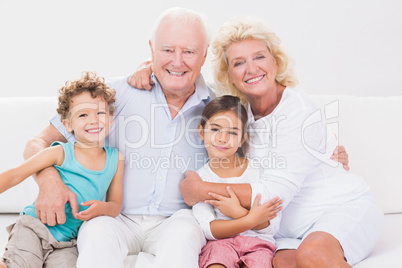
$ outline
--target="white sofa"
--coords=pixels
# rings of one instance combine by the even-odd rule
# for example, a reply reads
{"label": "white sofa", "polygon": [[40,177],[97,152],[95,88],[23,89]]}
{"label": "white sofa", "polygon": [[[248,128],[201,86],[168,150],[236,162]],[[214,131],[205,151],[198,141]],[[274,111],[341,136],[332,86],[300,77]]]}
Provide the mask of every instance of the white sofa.
{"label": "white sofa", "polygon": [[[321,96],[311,96],[323,111],[322,115],[327,121],[330,128],[338,134],[340,144],[345,146],[350,157],[351,172],[364,176],[370,186],[375,197],[383,209],[385,216],[385,225],[382,235],[370,256],[355,266],[356,268],[373,267],[402,267],[402,168],[398,167],[402,164],[402,96],[388,97],[364,97],[319,95]],[[35,98],[0,98],[0,121],[2,126],[0,144],[0,172],[19,164],[23,159],[22,154],[27,140],[35,135],[48,124],[48,119],[55,114],[56,104],[56,97],[39,97]],[[37,194],[38,188],[33,179],[29,178],[21,184],[0,195],[0,254],[2,254],[8,237],[4,227],[13,222],[22,208],[33,201]],[[136,256],[129,256],[126,260],[126,267],[132,267]]]}

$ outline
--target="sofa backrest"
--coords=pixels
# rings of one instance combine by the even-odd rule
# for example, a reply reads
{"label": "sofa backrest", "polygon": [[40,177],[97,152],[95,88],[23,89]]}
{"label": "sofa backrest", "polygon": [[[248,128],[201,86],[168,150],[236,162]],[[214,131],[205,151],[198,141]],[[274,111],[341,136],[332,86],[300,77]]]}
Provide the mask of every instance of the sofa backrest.
{"label": "sofa backrest", "polygon": [[322,109],[328,108],[326,117],[329,124],[333,123],[339,126],[338,130],[339,144],[345,146],[349,156],[351,170],[349,171],[363,177],[370,186],[373,194],[385,213],[402,213],[402,169],[398,167],[402,162],[402,156],[400,152],[402,149],[402,96],[382,97],[330,96],[332,95],[312,95],[312,100]]}
{"label": "sofa backrest", "polygon": [[[402,96],[388,97],[364,97],[342,96],[317,95],[311,96],[313,100],[323,111],[322,116],[327,120],[329,128],[339,136],[339,143],[345,146],[349,155],[351,172],[363,176],[370,186],[375,197],[383,209],[385,213],[393,213],[402,212],[402,169],[398,167],[402,164],[402,100]],[[2,127],[0,143],[0,172],[20,164],[23,160],[22,154],[27,140],[33,137],[49,124],[49,119],[56,114],[57,97],[37,97],[35,98],[0,98],[0,120]],[[0,195],[0,213],[20,212],[26,205],[32,203],[39,191],[34,179],[30,178],[19,185]]]}
{"label": "sofa backrest", "polygon": [[[2,122],[2,127],[0,143],[1,152],[0,155],[0,172],[23,163],[23,151],[29,138],[33,138],[38,133],[49,124],[49,119],[56,114],[57,101],[57,97],[34,97],[30,98],[0,98],[0,122]],[[4,193],[0,195],[0,213],[18,213],[27,205],[32,203],[36,198],[38,191],[38,187],[33,178],[29,178],[20,184],[8,190]]]}

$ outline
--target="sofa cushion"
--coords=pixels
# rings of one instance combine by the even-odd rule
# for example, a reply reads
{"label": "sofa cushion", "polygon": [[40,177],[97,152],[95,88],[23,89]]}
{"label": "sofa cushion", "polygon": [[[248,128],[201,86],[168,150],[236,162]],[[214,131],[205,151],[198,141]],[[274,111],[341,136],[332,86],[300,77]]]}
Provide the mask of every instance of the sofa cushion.
{"label": "sofa cushion", "polygon": [[[402,242],[402,232],[400,231],[402,224],[402,214],[385,215],[384,227],[383,232],[371,254],[364,260],[353,267],[358,268],[387,267],[394,268],[400,267],[402,260]],[[14,222],[18,215],[14,214],[0,214],[0,257],[4,251],[4,247],[7,243],[8,235],[4,227]],[[135,267],[137,255],[129,255],[125,260],[124,267],[127,268]]]}
{"label": "sofa cushion", "polygon": [[395,268],[402,267],[402,233],[401,229],[402,223],[402,214],[391,214],[385,216],[384,224],[384,228],[382,233],[378,241],[370,255],[364,260],[353,266],[355,268],[365,268],[380,267]]}

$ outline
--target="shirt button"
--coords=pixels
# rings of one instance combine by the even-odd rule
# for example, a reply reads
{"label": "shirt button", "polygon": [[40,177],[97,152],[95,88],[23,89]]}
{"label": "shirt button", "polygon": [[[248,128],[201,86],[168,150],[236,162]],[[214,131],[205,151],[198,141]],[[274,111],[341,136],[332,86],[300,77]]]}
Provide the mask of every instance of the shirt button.
{"label": "shirt button", "polygon": [[150,202],[150,206],[153,207],[156,205],[152,202],[151,204]]}
{"label": "shirt button", "polygon": [[160,176],[158,179],[161,181],[164,179]]}

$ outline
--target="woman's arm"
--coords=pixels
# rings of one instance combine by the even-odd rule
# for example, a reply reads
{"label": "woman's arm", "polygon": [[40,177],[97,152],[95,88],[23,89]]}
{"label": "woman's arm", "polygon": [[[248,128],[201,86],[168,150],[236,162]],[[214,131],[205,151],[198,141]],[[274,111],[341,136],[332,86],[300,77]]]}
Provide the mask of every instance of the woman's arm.
{"label": "woman's arm", "polygon": [[0,174],[0,193],[1,193],[14,186],[18,184],[30,176],[39,171],[51,166],[56,165],[61,165],[64,160],[64,152],[62,146],[58,146],[50,147],[45,149],[41,151],[29,158],[20,165],[14,168],[12,168]]}
{"label": "woman's arm", "polygon": [[91,200],[81,203],[82,206],[89,206],[89,208],[85,210],[78,213],[77,218],[83,221],[86,221],[98,216],[104,215],[114,217],[118,216],[121,212],[122,202],[123,188],[122,190],[124,167],[124,157],[119,151],[119,157],[118,164],[116,172],[108,189],[106,197],[106,203],[98,200]]}

